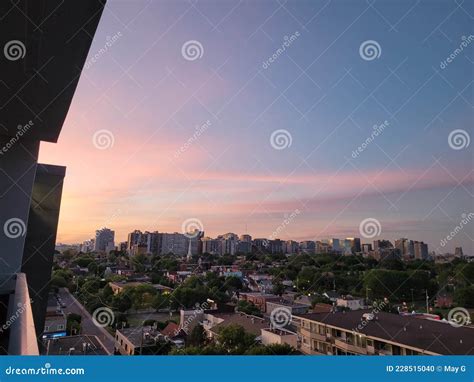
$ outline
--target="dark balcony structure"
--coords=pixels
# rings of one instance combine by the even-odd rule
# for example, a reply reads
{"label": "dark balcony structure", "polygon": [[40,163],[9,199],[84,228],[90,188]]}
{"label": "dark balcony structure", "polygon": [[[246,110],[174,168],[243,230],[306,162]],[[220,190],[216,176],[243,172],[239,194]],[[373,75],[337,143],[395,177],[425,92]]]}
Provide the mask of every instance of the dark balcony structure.
{"label": "dark balcony structure", "polygon": [[[0,2],[0,196],[0,328],[7,328],[0,331],[0,352],[12,354],[38,354],[38,347],[36,342],[43,329],[62,190],[65,167],[37,164],[40,141],[56,142],[58,138],[74,94],[100,18],[105,5],[105,0],[21,0]],[[18,304],[29,305],[18,314]],[[12,322],[11,318],[19,316]]]}

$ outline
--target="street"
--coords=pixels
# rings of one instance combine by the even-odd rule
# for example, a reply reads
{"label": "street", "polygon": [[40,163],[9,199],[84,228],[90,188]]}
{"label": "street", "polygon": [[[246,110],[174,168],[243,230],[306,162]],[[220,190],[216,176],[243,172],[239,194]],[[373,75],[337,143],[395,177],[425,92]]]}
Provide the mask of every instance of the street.
{"label": "street", "polygon": [[107,332],[105,328],[95,325],[90,314],[70,292],[67,288],[60,288],[58,294],[66,306],[67,307],[63,309],[65,314],[73,313],[81,315],[82,319],[81,326],[82,330],[81,334],[95,335],[104,346],[109,354],[113,354],[114,350],[114,338],[111,334]]}

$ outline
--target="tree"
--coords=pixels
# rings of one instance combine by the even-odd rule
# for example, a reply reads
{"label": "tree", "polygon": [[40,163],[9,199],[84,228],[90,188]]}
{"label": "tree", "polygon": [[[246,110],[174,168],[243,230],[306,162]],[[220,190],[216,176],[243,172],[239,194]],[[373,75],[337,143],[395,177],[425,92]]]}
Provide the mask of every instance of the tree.
{"label": "tree", "polygon": [[251,315],[262,317],[262,314],[259,308],[251,302],[250,301],[240,300],[237,306],[237,310],[246,314]]}
{"label": "tree", "polygon": [[188,334],[187,341],[187,345],[192,346],[200,347],[204,344],[206,340],[206,335],[203,327],[199,324],[194,327],[189,335]]}
{"label": "tree", "polygon": [[241,279],[235,276],[230,276],[225,279],[225,281],[224,286],[226,290],[233,291],[238,290],[242,290],[243,286]]}
{"label": "tree", "polygon": [[129,296],[125,293],[120,293],[118,294],[113,296],[112,299],[111,303],[112,307],[120,312],[124,313],[132,307],[132,302]]}
{"label": "tree", "polygon": [[220,328],[218,335],[218,339],[219,343],[228,353],[233,354],[243,354],[248,348],[252,347],[255,343],[255,336],[251,334],[246,332],[242,326],[233,324]]}
{"label": "tree", "polygon": [[272,289],[273,294],[280,296],[285,292],[285,286],[280,282],[278,282],[273,285],[273,291]]}
{"label": "tree", "polygon": [[67,335],[75,335],[79,334],[81,330],[81,326],[82,316],[78,314],[73,313],[69,313],[67,317],[66,331]]}
{"label": "tree", "polygon": [[472,286],[457,289],[454,295],[454,299],[457,305],[461,307],[468,308],[474,308],[474,286],[470,285]]}

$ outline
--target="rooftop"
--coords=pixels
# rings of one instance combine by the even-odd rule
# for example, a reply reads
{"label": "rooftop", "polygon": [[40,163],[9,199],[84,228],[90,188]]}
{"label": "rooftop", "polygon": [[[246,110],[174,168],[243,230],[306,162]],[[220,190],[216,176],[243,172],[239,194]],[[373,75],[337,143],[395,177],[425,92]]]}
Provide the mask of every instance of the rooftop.
{"label": "rooftop", "polygon": [[89,335],[79,335],[75,336],[60,337],[46,341],[45,344],[47,355],[108,355],[108,353],[103,346],[97,336]]}
{"label": "rooftop", "polygon": [[231,313],[229,314],[215,314],[215,316],[223,319],[224,321],[214,326],[212,329],[213,332],[218,333],[219,329],[225,327],[235,324],[243,327],[245,331],[252,334],[256,336],[261,336],[261,329],[269,328],[269,323],[266,319],[259,317],[249,315],[242,313]]}
{"label": "rooftop", "polygon": [[401,316],[396,314],[381,312],[377,313],[375,319],[367,322],[365,326],[360,324],[364,321],[363,314],[368,313],[373,313],[369,310],[360,310],[356,311],[325,313],[313,313],[296,315],[297,318],[320,322],[343,329],[357,331],[365,335],[399,343],[416,348],[421,349],[439,354],[450,355],[460,354],[465,355],[474,355],[474,329],[466,326],[459,327],[455,327],[446,322],[440,321],[421,319],[414,317]]}

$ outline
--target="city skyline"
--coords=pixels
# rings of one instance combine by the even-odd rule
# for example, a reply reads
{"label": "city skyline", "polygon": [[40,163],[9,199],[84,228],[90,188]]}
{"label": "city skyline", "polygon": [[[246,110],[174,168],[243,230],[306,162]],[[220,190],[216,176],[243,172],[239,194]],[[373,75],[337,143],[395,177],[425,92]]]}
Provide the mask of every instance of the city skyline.
{"label": "city skyline", "polygon": [[[380,221],[384,238],[414,237],[435,248],[457,226],[472,204],[472,145],[453,150],[449,138],[455,129],[471,132],[472,110],[467,99],[472,86],[464,74],[471,72],[472,48],[466,48],[447,64],[446,58],[465,41],[470,44],[469,16],[449,2],[427,7],[428,2],[391,4],[342,3],[236,4],[140,3],[110,2],[101,20],[58,144],[41,143],[40,160],[68,165],[57,242],[77,242],[86,239],[97,226],[112,225],[120,238],[135,227],[149,227],[174,232],[186,218],[198,217],[211,237],[224,227],[231,232],[251,232],[255,236],[268,237],[287,215],[298,209],[302,212],[285,230],[284,238],[304,239],[357,235],[359,222],[370,217]],[[452,252],[457,245],[472,253],[471,230],[463,230],[445,248]],[[374,40],[379,48],[377,58],[361,56],[363,44]],[[197,40],[198,57],[186,57],[185,44]],[[443,22],[446,14],[452,12],[457,16]]]}

